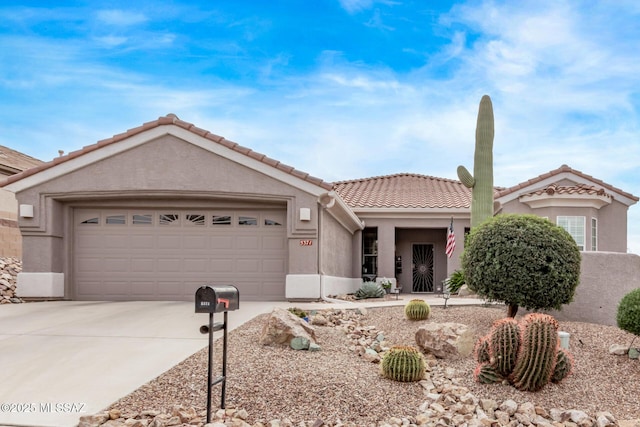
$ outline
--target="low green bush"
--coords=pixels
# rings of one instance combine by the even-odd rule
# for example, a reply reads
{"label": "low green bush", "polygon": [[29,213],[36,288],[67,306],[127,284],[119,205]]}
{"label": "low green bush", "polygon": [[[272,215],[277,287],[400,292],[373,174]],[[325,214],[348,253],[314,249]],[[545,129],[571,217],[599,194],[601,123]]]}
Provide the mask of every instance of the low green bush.
{"label": "low green bush", "polygon": [[363,282],[362,286],[356,291],[354,295],[356,299],[377,298],[384,297],[386,293],[382,286],[375,282],[369,281],[365,281],[367,282]]}
{"label": "low green bush", "polygon": [[452,294],[457,294],[462,286],[465,284],[464,274],[462,270],[455,270],[445,281],[446,290]]}
{"label": "low green bush", "polygon": [[637,288],[624,296],[620,302],[617,311],[617,324],[619,328],[640,337],[640,288]]}

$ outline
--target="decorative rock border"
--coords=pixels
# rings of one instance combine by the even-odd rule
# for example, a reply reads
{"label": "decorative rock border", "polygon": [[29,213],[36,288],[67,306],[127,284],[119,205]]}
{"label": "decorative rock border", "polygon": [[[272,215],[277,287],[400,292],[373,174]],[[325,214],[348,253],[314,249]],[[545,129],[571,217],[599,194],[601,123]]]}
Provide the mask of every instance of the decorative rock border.
{"label": "decorative rock border", "polygon": [[0,257],[0,304],[17,303],[25,302],[15,295],[17,280],[17,276],[22,270],[22,263],[20,259],[12,257]]}
{"label": "decorative rock border", "polygon": [[[425,399],[418,409],[416,417],[393,417],[378,422],[376,427],[425,426],[489,427],[514,426],[567,427],[640,427],[640,421],[617,421],[610,412],[599,412],[592,416],[580,410],[567,410],[555,408],[547,410],[530,402],[518,403],[512,400],[497,401],[490,399],[479,399],[464,386],[455,369],[449,367],[432,356],[426,355],[427,371],[424,379],[420,381]],[[325,423],[322,419],[294,423],[286,418],[251,424],[246,422],[250,415],[243,408],[230,408],[217,410],[212,416],[212,423],[205,424],[206,412],[180,406],[176,406],[167,411],[146,411],[126,414],[116,410],[81,417],[78,427],[168,427],[172,426],[197,427],[361,427],[358,423],[350,422]],[[349,349],[364,359],[376,364],[380,359],[380,354],[391,346],[384,340],[384,333],[364,324],[366,309],[361,308],[354,310],[340,310],[330,309],[314,311],[310,316],[310,322],[318,326],[335,327],[349,336],[350,342]]]}

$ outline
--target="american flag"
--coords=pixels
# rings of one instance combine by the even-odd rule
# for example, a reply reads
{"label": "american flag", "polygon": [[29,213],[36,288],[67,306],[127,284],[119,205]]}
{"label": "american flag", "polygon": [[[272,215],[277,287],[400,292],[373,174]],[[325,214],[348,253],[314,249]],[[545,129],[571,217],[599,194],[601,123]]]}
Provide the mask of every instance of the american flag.
{"label": "american flag", "polygon": [[453,225],[453,219],[451,219],[450,228],[449,226],[448,233],[446,247],[445,251],[448,257],[450,258],[453,254],[456,245],[455,240],[455,235]]}

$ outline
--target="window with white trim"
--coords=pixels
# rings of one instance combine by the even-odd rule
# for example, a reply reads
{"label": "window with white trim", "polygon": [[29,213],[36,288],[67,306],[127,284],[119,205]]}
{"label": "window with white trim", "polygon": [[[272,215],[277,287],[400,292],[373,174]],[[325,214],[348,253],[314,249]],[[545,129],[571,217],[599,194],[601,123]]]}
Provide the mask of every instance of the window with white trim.
{"label": "window with white trim", "polygon": [[580,251],[585,251],[585,216],[557,216],[557,225],[565,229],[574,239]]}
{"label": "window with white trim", "polygon": [[596,251],[598,250],[597,239],[597,219],[595,218],[591,218],[591,249],[592,251]]}

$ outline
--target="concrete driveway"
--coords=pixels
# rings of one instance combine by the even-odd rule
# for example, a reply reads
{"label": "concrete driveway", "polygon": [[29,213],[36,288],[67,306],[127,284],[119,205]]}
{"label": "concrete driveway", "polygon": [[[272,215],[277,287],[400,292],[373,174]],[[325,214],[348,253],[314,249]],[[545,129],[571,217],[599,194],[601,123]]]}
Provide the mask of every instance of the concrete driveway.
{"label": "concrete driveway", "polygon": [[[208,336],[200,334],[199,327],[208,323],[208,314],[195,314],[193,302],[101,302],[60,301],[5,305],[0,307],[0,426],[76,426],[80,416],[98,412],[208,345]],[[230,330],[262,312],[269,312],[275,305],[287,303],[246,303],[240,304],[242,309],[228,314]],[[222,321],[222,314],[216,314],[213,320]]]}
{"label": "concrete driveway", "polygon": [[[44,426],[67,427],[76,426],[80,416],[98,412],[174,366],[181,361],[208,345],[208,336],[199,333],[199,326],[208,323],[208,314],[195,314],[193,302],[102,302],[59,301],[0,305],[0,426]],[[270,312],[274,307],[329,308],[354,308],[358,306],[404,305],[408,299],[378,303],[307,304],[283,302],[240,302],[240,310],[228,313],[229,331],[260,314]],[[451,299],[451,305],[480,303],[477,299]],[[433,297],[425,298],[430,305],[443,305],[444,299]],[[222,321],[222,314],[215,314],[214,321]]]}

